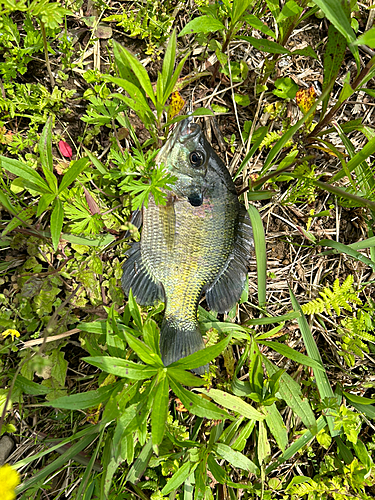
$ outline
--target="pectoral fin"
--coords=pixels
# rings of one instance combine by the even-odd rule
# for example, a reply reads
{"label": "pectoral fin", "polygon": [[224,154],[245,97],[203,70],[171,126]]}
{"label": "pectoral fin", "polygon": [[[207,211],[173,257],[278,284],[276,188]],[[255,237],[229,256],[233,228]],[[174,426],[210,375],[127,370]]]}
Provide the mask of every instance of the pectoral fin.
{"label": "pectoral fin", "polygon": [[213,283],[206,291],[206,298],[209,308],[220,313],[228,312],[240,298],[245,282],[250,259],[253,248],[253,237],[250,219],[247,212],[244,207],[241,207],[239,226],[234,248],[228,259],[225,267],[221,273]]}
{"label": "pectoral fin", "polygon": [[123,266],[122,287],[126,295],[129,295],[130,287],[137,301],[140,305],[153,305],[158,300],[164,300],[164,294],[162,285],[153,279],[148,272],[143,263],[141,254],[140,243],[133,243],[131,248],[125,253],[128,257]]}

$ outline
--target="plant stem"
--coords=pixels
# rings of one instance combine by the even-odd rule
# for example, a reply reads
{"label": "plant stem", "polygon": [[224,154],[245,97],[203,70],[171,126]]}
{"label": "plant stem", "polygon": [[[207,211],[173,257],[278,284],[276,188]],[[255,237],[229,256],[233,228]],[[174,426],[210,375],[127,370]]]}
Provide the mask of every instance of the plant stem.
{"label": "plant stem", "polygon": [[41,29],[43,41],[45,58],[46,63],[52,89],[55,87],[55,83],[53,75],[51,69],[48,52],[48,48],[46,35],[45,26],[43,22],[39,18],[40,26],[41,24]]}
{"label": "plant stem", "polygon": [[[308,142],[312,142],[323,128],[328,125],[333,118],[337,112],[346,101],[347,99],[341,102],[339,100],[316,126],[312,132],[306,138]],[[373,68],[375,64],[375,56],[371,58],[371,59],[361,71],[351,85],[354,94],[360,86],[365,78],[368,74]]]}

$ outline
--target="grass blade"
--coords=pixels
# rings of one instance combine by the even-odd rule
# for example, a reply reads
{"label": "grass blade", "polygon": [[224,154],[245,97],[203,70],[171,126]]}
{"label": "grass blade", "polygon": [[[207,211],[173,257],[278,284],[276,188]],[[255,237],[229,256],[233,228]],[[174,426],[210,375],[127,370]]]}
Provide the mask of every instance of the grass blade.
{"label": "grass blade", "polygon": [[[320,354],[306,319],[302,312],[301,308],[292,290],[290,288],[290,293],[293,309],[301,313],[301,317],[297,319],[304,342],[308,355],[311,358],[323,366]],[[335,397],[331,387],[325,370],[323,371],[314,369],[314,373],[319,393],[322,400],[326,399],[328,400]],[[334,430],[334,424],[333,417],[327,415],[326,417],[330,432],[332,437],[339,435],[340,431]]]}
{"label": "grass blade", "polygon": [[91,435],[87,435],[78,442],[73,445],[64,453],[54,461],[50,464],[46,466],[41,470],[33,475],[30,479],[16,488],[16,493],[19,494],[46,478],[50,474],[61,467],[62,467],[70,460],[74,460],[74,457],[84,449],[96,438]]}
{"label": "grass blade", "polygon": [[264,308],[266,304],[266,282],[267,274],[266,247],[264,230],[262,220],[258,211],[255,207],[249,205],[248,211],[251,221],[253,232],[257,266],[258,290],[259,307]]}
{"label": "grass blade", "polygon": [[[265,472],[268,474],[277,468],[283,463],[289,460],[305,446],[314,438],[314,434],[309,430],[308,430],[299,438],[279,457],[277,461],[268,466]],[[326,421],[322,415],[317,422],[317,430],[318,432],[326,426]]]}
{"label": "grass blade", "polygon": [[286,357],[298,363],[303,365],[308,366],[316,370],[320,370],[324,371],[324,367],[319,363],[307,356],[302,354],[286,345],[278,342],[272,341],[260,341],[261,344],[267,346]]}
{"label": "grass blade", "polygon": [[374,262],[359,252],[353,249],[353,247],[331,240],[326,239],[321,241],[317,243],[322,246],[328,246],[334,249],[340,253],[344,253],[357,260],[369,266],[375,271],[375,262]]}

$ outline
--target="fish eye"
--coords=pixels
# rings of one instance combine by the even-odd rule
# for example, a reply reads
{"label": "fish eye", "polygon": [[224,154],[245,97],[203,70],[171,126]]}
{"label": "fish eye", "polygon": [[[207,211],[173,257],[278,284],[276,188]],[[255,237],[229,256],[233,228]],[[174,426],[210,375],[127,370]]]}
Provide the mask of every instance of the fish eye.
{"label": "fish eye", "polygon": [[189,159],[191,164],[194,168],[199,168],[204,162],[204,157],[202,153],[198,151],[192,151],[194,152],[190,153]]}
{"label": "fish eye", "polygon": [[203,197],[202,193],[192,193],[188,198],[189,203],[193,206],[196,207],[201,206],[203,202]]}

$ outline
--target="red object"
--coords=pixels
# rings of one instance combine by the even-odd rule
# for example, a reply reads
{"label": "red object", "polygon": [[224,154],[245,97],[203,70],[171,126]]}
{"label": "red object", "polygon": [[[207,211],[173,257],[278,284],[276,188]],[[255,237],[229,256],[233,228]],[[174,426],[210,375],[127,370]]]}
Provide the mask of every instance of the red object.
{"label": "red object", "polygon": [[59,150],[62,155],[63,156],[70,159],[72,158],[72,150],[68,143],[62,140],[60,140],[58,144]]}

